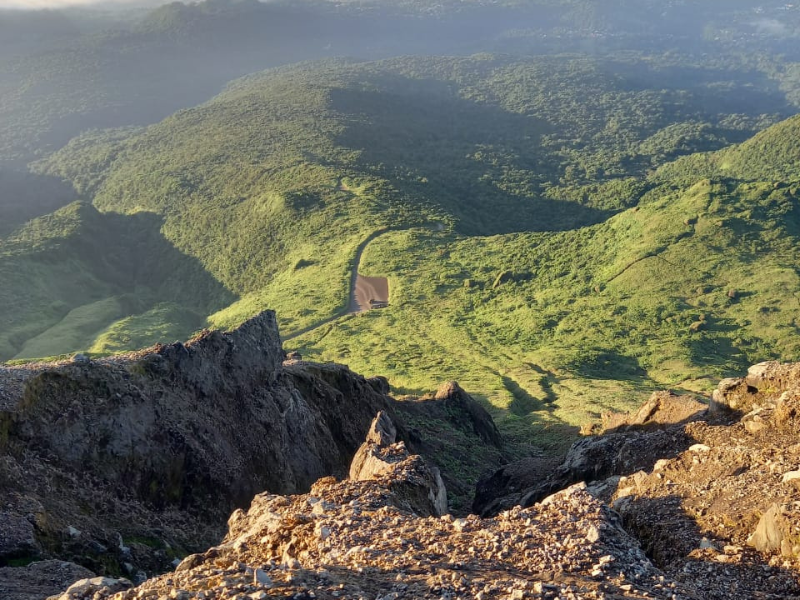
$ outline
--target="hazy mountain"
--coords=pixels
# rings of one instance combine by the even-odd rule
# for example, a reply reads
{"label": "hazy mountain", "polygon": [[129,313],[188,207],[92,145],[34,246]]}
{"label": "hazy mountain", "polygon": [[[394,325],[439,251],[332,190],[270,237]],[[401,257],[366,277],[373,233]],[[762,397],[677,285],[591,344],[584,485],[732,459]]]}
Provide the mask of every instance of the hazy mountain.
{"label": "hazy mountain", "polygon": [[[285,332],[306,353],[389,375],[398,389],[419,390],[455,374],[513,416],[539,419],[552,393],[562,399],[553,422],[573,423],[600,408],[580,399],[585,390],[602,389],[609,403],[623,404],[659,384],[703,388],[706,380],[767,356],[793,356],[794,310],[756,277],[753,265],[779,282],[780,294],[793,289],[795,175],[793,119],[757,133],[795,113],[800,69],[787,57],[774,54],[792,40],[794,11],[778,5],[705,3],[687,27],[688,5],[620,2],[400,3],[263,3],[215,1],[166,5],[99,33],[82,22],[53,47],[24,53],[0,61],[0,157],[0,266],[5,274],[0,357],[22,358],[84,350],[107,353],[188,334],[204,325],[232,327],[265,308],[277,308]],[[348,286],[355,268],[389,279],[390,309],[347,318]],[[231,78],[274,65],[339,54],[367,57],[448,51],[455,57],[411,57],[372,62],[332,58]],[[782,33],[753,23],[786,12]],[[498,47],[532,55],[462,54]]]}

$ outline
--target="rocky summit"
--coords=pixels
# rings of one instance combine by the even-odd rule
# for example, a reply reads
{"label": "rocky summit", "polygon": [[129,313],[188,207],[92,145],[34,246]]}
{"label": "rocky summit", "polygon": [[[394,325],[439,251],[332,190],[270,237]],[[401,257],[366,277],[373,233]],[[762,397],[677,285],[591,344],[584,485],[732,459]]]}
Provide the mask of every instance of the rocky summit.
{"label": "rocky summit", "polygon": [[[394,440],[430,454],[434,448],[444,463],[462,451],[444,441],[425,447],[416,429],[408,427],[401,416],[405,404],[415,404],[414,412],[431,426],[456,433],[467,443],[491,448],[472,468],[484,469],[503,454],[498,445],[486,444],[478,434],[494,427],[487,412],[454,384],[439,396],[416,402],[397,402],[388,395],[388,386],[383,378],[367,379],[340,365],[307,363],[284,355],[274,313],[266,312],[228,333],[205,331],[189,342],[157,346],[139,352],[95,361],[83,356],[56,363],[0,367],[0,567],[33,564],[23,569],[0,569],[0,599],[37,599],[63,590],[69,582],[92,575],[124,576],[135,583],[174,567],[180,558],[218,543],[225,533],[225,522],[233,510],[247,506],[259,492],[286,494],[307,492],[313,483],[324,476],[345,477],[375,415],[381,413],[392,422]],[[460,406],[459,417],[448,424],[445,407]],[[443,469],[439,482],[454,481],[454,475]],[[449,510],[446,499],[437,498],[439,513]],[[71,572],[63,563],[81,568]],[[19,585],[25,579],[40,583]]]}
{"label": "rocky summit", "polygon": [[[608,414],[591,434],[579,439],[559,463],[538,459],[509,462],[491,416],[453,381],[427,397],[397,401],[389,396],[386,379],[366,379],[339,365],[319,365],[283,355],[273,313],[266,313],[230,333],[205,332],[188,343],[157,347],[121,357],[4,368],[0,382],[3,401],[0,476],[0,596],[5,600],[55,600],[370,599],[664,598],[672,600],[789,599],[800,595],[800,364],[761,363],[743,377],[722,380],[709,401],[659,391],[633,414]],[[460,509],[466,469],[477,467],[475,455],[493,466],[478,482],[470,515]],[[453,441],[471,444],[471,453]]]}
{"label": "rocky summit", "polygon": [[367,442],[374,475],[366,479],[339,481],[328,477],[317,482],[308,494],[288,497],[263,494],[256,497],[247,512],[236,511],[229,520],[229,533],[220,545],[185,559],[176,569],[137,588],[114,593],[101,582],[88,589],[83,581],[58,600],[96,599],[132,600],[140,598],[234,598],[262,600],[269,598],[347,598],[362,599],[435,598],[520,599],[528,597],[555,598],[694,598],[690,591],[662,575],[624,529],[618,514],[576,485],[529,509],[517,507],[493,518],[438,516],[435,502],[429,501],[440,493],[435,475],[419,456],[410,456],[400,444],[377,441],[372,434]]}

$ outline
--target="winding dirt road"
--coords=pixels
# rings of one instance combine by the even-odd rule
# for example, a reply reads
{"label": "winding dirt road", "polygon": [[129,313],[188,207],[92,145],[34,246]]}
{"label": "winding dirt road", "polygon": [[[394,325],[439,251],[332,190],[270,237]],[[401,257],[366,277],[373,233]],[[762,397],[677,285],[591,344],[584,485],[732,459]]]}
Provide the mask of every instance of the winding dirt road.
{"label": "winding dirt road", "polygon": [[351,273],[349,289],[349,298],[347,306],[325,319],[314,323],[284,337],[284,341],[290,340],[334,321],[347,314],[363,312],[371,308],[370,299],[388,303],[389,293],[388,279],[383,277],[376,277],[372,278],[362,277],[358,272],[363,254],[367,246],[378,237],[391,231],[405,229],[388,227],[375,231],[362,241],[356,252]]}
{"label": "winding dirt road", "polygon": [[[416,227],[386,227],[377,230],[372,233],[359,244],[354,258],[349,287],[349,298],[347,306],[327,318],[311,324],[284,337],[283,341],[287,341],[324,326],[348,314],[360,313],[376,307],[369,300],[375,301],[380,305],[388,305],[389,295],[389,286],[388,279],[384,277],[362,277],[358,272],[363,254],[367,246],[377,238],[392,231],[400,231]],[[443,223],[433,222],[426,226],[435,231],[442,231],[446,228]]]}
{"label": "winding dirt road", "polygon": [[[399,231],[414,228],[412,227],[384,227],[373,232],[359,244],[354,259],[350,278],[349,293],[349,299],[346,307],[336,312],[331,316],[285,336],[282,340],[287,341],[324,326],[348,314],[360,313],[375,308],[387,306],[389,299],[389,283],[386,277],[364,277],[358,273],[364,251],[369,244],[380,236],[392,231]],[[343,178],[339,178],[336,186],[338,190],[352,195],[357,194],[345,182]],[[444,223],[438,222],[433,222],[426,225],[435,231],[439,232],[445,229]]]}

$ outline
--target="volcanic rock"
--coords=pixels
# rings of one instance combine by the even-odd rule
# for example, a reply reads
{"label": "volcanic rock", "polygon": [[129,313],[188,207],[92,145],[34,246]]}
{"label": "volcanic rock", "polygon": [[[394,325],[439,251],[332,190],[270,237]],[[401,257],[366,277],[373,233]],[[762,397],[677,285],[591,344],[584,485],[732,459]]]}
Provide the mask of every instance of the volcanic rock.
{"label": "volcanic rock", "polygon": [[59,595],[74,582],[81,579],[94,577],[94,573],[76,564],[55,560],[46,560],[32,563],[24,567],[0,567],[0,588],[3,600],[40,600],[52,595]]}
{"label": "volcanic rock", "polygon": [[[274,313],[268,311],[228,333],[205,331],[191,341],[159,346],[126,355],[92,360],[0,367],[0,516],[0,564],[56,558],[81,564],[99,575],[122,574],[134,579],[171,569],[175,560],[218,544],[230,511],[247,505],[261,491],[284,494],[304,492],[324,476],[345,477],[374,415],[381,413],[391,421],[396,442],[418,454],[422,438],[410,432],[396,408],[414,406],[415,400],[398,403],[389,396],[385,378],[366,379],[343,366],[285,359]],[[461,398],[424,401],[431,426],[438,429],[464,427],[460,441],[475,447],[483,443],[479,432],[492,431],[491,418],[455,385]],[[437,482],[435,476],[420,487],[420,514],[444,511],[443,494],[435,492],[431,501],[426,494]],[[459,466],[461,451],[444,443],[437,446],[435,458]],[[469,492],[471,482],[462,480],[462,495]],[[480,469],[492,458],[477,457]],[[437,473],[431,460],[427,473]]]}
{"label": "volcanic rock", "polygon": [[356,453],[350,468],[350,479],[359,481],[379,480],[396,472],[398,463],[407,462],[416,470],[417,477],[413,479],[407,475],[402,478],[409,488],[404,495],[409,499],[409,506],[416,514],[440,516],[448,512],[447,493],[438,468],[432,465],[414,464],[425,461],[419,456],[411,457],[403,442],[395,443],[397,430],[386,413],[380,412],[372,422],[365,442]]}
{"label": "volcanic rock", "polygon": [[410,510],[402,491],[424,472],[425,466],[413,456],[394,464],[394,468],[378,479],[365,481],[322,479],[305,496],[257,495],[247,512],[239,511],[231,517],[229,532],[221,545],[192,560],[190,565],[152,580],[137,588],[112,595],[112,600],[178,597],[190,599],[254,598],[384,599],[415,598],[463,598],[513,600],[525,598],[628,598],[685,599],[702,597],[668,578],[655,568],[622,527],[618,516],[579,486],[565,490],[530,509],[515,508],[492,519],[421,516]]}
{"label": "volcanic rock", "polygon": [[[561,463],[554,470],[552,463],[527,459],[518,464],[505,465],[481,480],[478,484],[473,509],[475,513],[486,516],[492,515],[516,505],[529,506],[547,496],[576,482],[590,482],[616,475],[630,474],[643,469],[651,469],[657,460],[674,456],[691,444],[691,438],[673,425],[694,420],[706,411],[706,406],[693,399],[678,396],[665,392],[654,393],[637,412],[630,415],[604,415],[603,422],[608,434],[583,438],[574,443]],[[536,469],[534,473],[524,473],[525,467]]]}

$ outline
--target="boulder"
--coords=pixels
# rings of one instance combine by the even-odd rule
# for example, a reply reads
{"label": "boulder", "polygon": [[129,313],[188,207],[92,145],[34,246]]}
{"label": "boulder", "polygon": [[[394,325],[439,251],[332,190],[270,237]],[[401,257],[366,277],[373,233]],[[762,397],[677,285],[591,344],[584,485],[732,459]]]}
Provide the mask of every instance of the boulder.
{"label": "boulder", "polygon": [[47,600],[92,600],[107,597],[117,592],[125,590],[133,587],[132,581],[122,578],[118,579],[106,577],[94,577],[80,580],[74,583],[62,594],[58,596],[52,596]]}
{"label": "boulder", "polygon": [[788,391],[795,393],[800,389],[800,363],[781,364],[775,361],[757,363],[749,368],[746,376],[742,378],[729,378],[721,380],[712,395],[711,411],[717,413],[727,411],[731,411],[743,414],[749,413],[758,408],[775,406],[782,394]]}
{"label": "boulder", "polygon": [[604,433],[642,428],[656,428],[674,425],[699,418],[708,409],[707,405],[688,395],[678,395],[668,391],[661,391],[653,393],[647,401],[634,413],[629,414],[613,413],[602,414],[602,429]]}
{"label": "boulder", "polygon": [[20,514],[5,512],[0,512],[0,561],[15,558],[32,557],[39,556],[42,548],[36,538],[35,528],[32,520]]}
{"label": "boulder", "polygon": [[390,486],[395,491],[402,487],[408,487],[407,493],[402,495],[407,498],[410,507],[418,514],[442,515],[448,511],[446,489],[438,468],[425,462],[420,456],[411,456],[403,442],[396,443],[396,428],[386,413],[380,411],[371,424],[365,441],[356,453],[350,468],[350,479],[355,481],[388,480]]}
{"label": "boulder", "polygon": [[800,520],[800,511],[792,506],[773,503],[760,518],[755,530],[747,540],[747,544],[762,552],[773,554],[780,554],[786,557],[800,556],[800,535],[797,530],[797,524]]}

